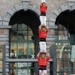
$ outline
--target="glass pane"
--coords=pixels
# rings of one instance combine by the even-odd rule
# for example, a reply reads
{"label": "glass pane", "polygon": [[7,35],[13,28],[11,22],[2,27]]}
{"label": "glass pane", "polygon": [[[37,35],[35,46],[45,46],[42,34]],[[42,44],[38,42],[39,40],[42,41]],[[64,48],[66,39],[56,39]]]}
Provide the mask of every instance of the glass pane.
{"label": "glass pane", "polygon": [[17,40],[17,31],[15,31],[13,32],[12,30],[10,38],[12,40]]}
{"label": "glass pane", "polygon": [[32,38],[33,34],[32,31],[28,31],[28,40],[32,40]]}
{"label": "glass pane", "polygon": [[27,40],[27,31],[18,31],[18,40]]}
{"label": "glass pane", "polygon": [[75,44],[67,43],[56,43],[57,47],[56,51],[57,49],[57,72],[61,72],[59,74],[62,72],[64,73],[65,72],[68,74],[75,74]]}
{"label": "glass pane", "polygon": [[14,63],[13,67],[11,62],[10,65],[10,74],[19,75],[35,75],[34,72],[34,63],[33,62],[31,63],[27,63],[23,62],[17,63],[14,62]]}
{"label": "glass pane", "polygon": [[18,31],[27,31],[27,25],[23,24],[18,24]]}
{"label": "glass pane", "polygon": [[56,48],[57,52],[57,58],[63,58],[61,57],[66,58],[71,57],[69,55],[71,51],[70,46],[70,44],[68,43],[57,43],[57,50]]}
{"label": "glass pane", "polygon": [[[70,35],[68,31],[67,30],[67,29],[72,33],[74,32],[73,29],[68,29],[68,28],[66,29],[62,24],[61,26],[59,23],[58,28],[55,32],[56,38],[55,36],[56,40],[56,42],[57,50],[56,48],[57,54],[57,75],[65,75],[64,72],[66,72],[66,75],[70,75],[73,74],[74,75],[75,73],[75,65],[74,67],[75,63],[75,41],[74,43],[75,39],[75,34],[72,34]],[[69,42],[67,43],[64,42]],[[67,24],[67,26],[68,26],[68,25]],[[63,42],[63,40],[64,40],[64,41]]]}
{"label": "glass pane", "polygon": [[31,28],[28,27],[28,30],[31,31]]}
{"label": "glass pane", "polygon": [[[11,30],[11,36],[10,34],[11,38],[10,36],[11,40],[11,51],[9,51],[12,52],[14,50],[15,57],[22,58],[34,58],[34,44],[31,38],[32,38],[33,34],[33,33],[29,27],[27,25],[23,24],[17,24],[13,25],[13,26]],[[12,53],[9,55],[11,56],[12,54]]]}
{"label": "glass pane", "polygon": [[25,54],[25,52],[24,43],[18,43],[18,58],[24,58]]}
{"label": "glass pane", "polygon": [[33,43],[29,43],[28,46],[28,55],[33,56],[30,58],[34,58],[34,44]]}
{"label": "glass pane", "polygon": [[2,47],[1,45],[0,47],[0,59],[2,59],[3,58]]}
{"label": "glass pane", "polygon": [[16,24],[12,26],[11,30],[16,31],[17,31],[17,24]]}
{"label": "glass pane", "polygon": [[68,40],[69,33],[68,32],[66,29],[66,28],[59,24],[58,27],[58,28],[55,32],[56,37],[56,41],[57,39],[60,40]]}
{"label": "glass pane", "polygon": [[18,58],[34,58],[34,44],[32,43],[26,44],[28,43],[18,43]]}
{"label": "glass pane", "polygon": [[15,43],[11,43],[11,45],[10,56],[12,58],[16,58],[17,56],[17,44]]}

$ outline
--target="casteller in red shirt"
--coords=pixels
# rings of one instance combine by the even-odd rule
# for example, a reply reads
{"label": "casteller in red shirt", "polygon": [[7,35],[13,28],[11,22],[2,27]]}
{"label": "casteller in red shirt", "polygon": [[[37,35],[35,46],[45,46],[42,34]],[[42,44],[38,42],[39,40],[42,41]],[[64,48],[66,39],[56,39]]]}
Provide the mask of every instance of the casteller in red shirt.
{"label": "casteller in red shirt", "polygon": [[47,6],[40,5],[40,11],[42,16],[46,16]]}
{"label": "casteller in red shirt", "polygon": [[48,64],[48,60],[49,62],[50,57],[47,57],[43,59],[39,57],[37,57],[39,67],[40,66],[47,66]]}
{"label": "casteller in red shirt", "polygon": [[48,33],[48,30],[44,31],[40,30],[38,31],[39,35],[39,38],[46,38]]}
{"label": "casteller in red shirt", "polygon": [[46,12],[47,10],[47,6],[44,7],[43,5],[40,5],[40,11],[42,12]]}

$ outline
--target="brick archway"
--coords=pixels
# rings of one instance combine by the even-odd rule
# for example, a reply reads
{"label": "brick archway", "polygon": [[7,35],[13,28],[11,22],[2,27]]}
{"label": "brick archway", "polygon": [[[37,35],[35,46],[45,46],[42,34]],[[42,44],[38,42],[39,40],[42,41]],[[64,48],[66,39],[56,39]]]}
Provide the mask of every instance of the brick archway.
{"label": "brick archway", "polygon": [[2,25],[7,25],[8,27],[10,19],[14,14],[16,12],[23,9],[24,10],[28,10],[29,9],[33,11],[39,15],[40,15],[40,12],[38,6],[31,4],[29,0],[22,0],[22,2],[21,3],[16,5],[9,9],[5,16],[4,16],[2,21]]}
{"label": "brick archway", "polygon": [[55,22],[58,15],[62,12],[66,10],[71,10],[75,9],[75,0],[68,0],[67,3],[68,4],[64,4],[60,6],[56,9],[54,10],[48,21],[49,25],[49,28],[51,26],[55,26]]}

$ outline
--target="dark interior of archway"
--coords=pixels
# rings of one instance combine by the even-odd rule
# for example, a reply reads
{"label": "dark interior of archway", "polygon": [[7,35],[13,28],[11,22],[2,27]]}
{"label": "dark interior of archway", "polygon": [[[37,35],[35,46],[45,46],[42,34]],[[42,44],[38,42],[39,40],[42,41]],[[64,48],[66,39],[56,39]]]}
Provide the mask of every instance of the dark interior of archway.
{"label": "dark interior of archway", "polygon": [[70,35],[74,35],[75,33],[75,10],[69,11],[71,10],[67,10],[63,12],[59,14],[59,15],[56,19],[55,25],[56,23],[56,25],[60,24],[64,26],[65,26],[65,27],[68,31],[70,34]]}
{"label": "dark interior of archway", "polygon": [[14,13],[14,14],[11,18],[9,24],[9,25],[13,25],[17,23],[18,24],[22,24],[23,23],[27,25],[32,29],[33,33],[34,35],[34,33],[37,34],[39,25],[40,25],[40,22],[38,14],[33,11],[28,9],[27,11],[23,10],[18,11]]}

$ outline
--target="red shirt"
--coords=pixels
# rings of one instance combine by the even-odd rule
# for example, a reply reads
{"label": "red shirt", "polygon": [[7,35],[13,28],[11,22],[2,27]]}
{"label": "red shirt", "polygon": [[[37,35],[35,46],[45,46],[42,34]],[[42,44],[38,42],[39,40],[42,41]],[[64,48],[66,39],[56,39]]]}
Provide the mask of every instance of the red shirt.
{"label": "red shirt", "polygon": [[40,11],[42,12],[46,12],[47,10],[47,6],[43,7],[44,6],[40,5]]}
{"label": "red shirt", "polygon": [[49,57],[45,57],[47,58],[43,59],[39,57],[37,58],[38,62],[38,65],[41,66],[47,66],[48,64],[48,60],[51,58]]}
{"label": "red shirt", "polygon": [[39,33],[39,38],[46,38],[48,33],[48,30],[44,31],[40,30],[38,31]]}

